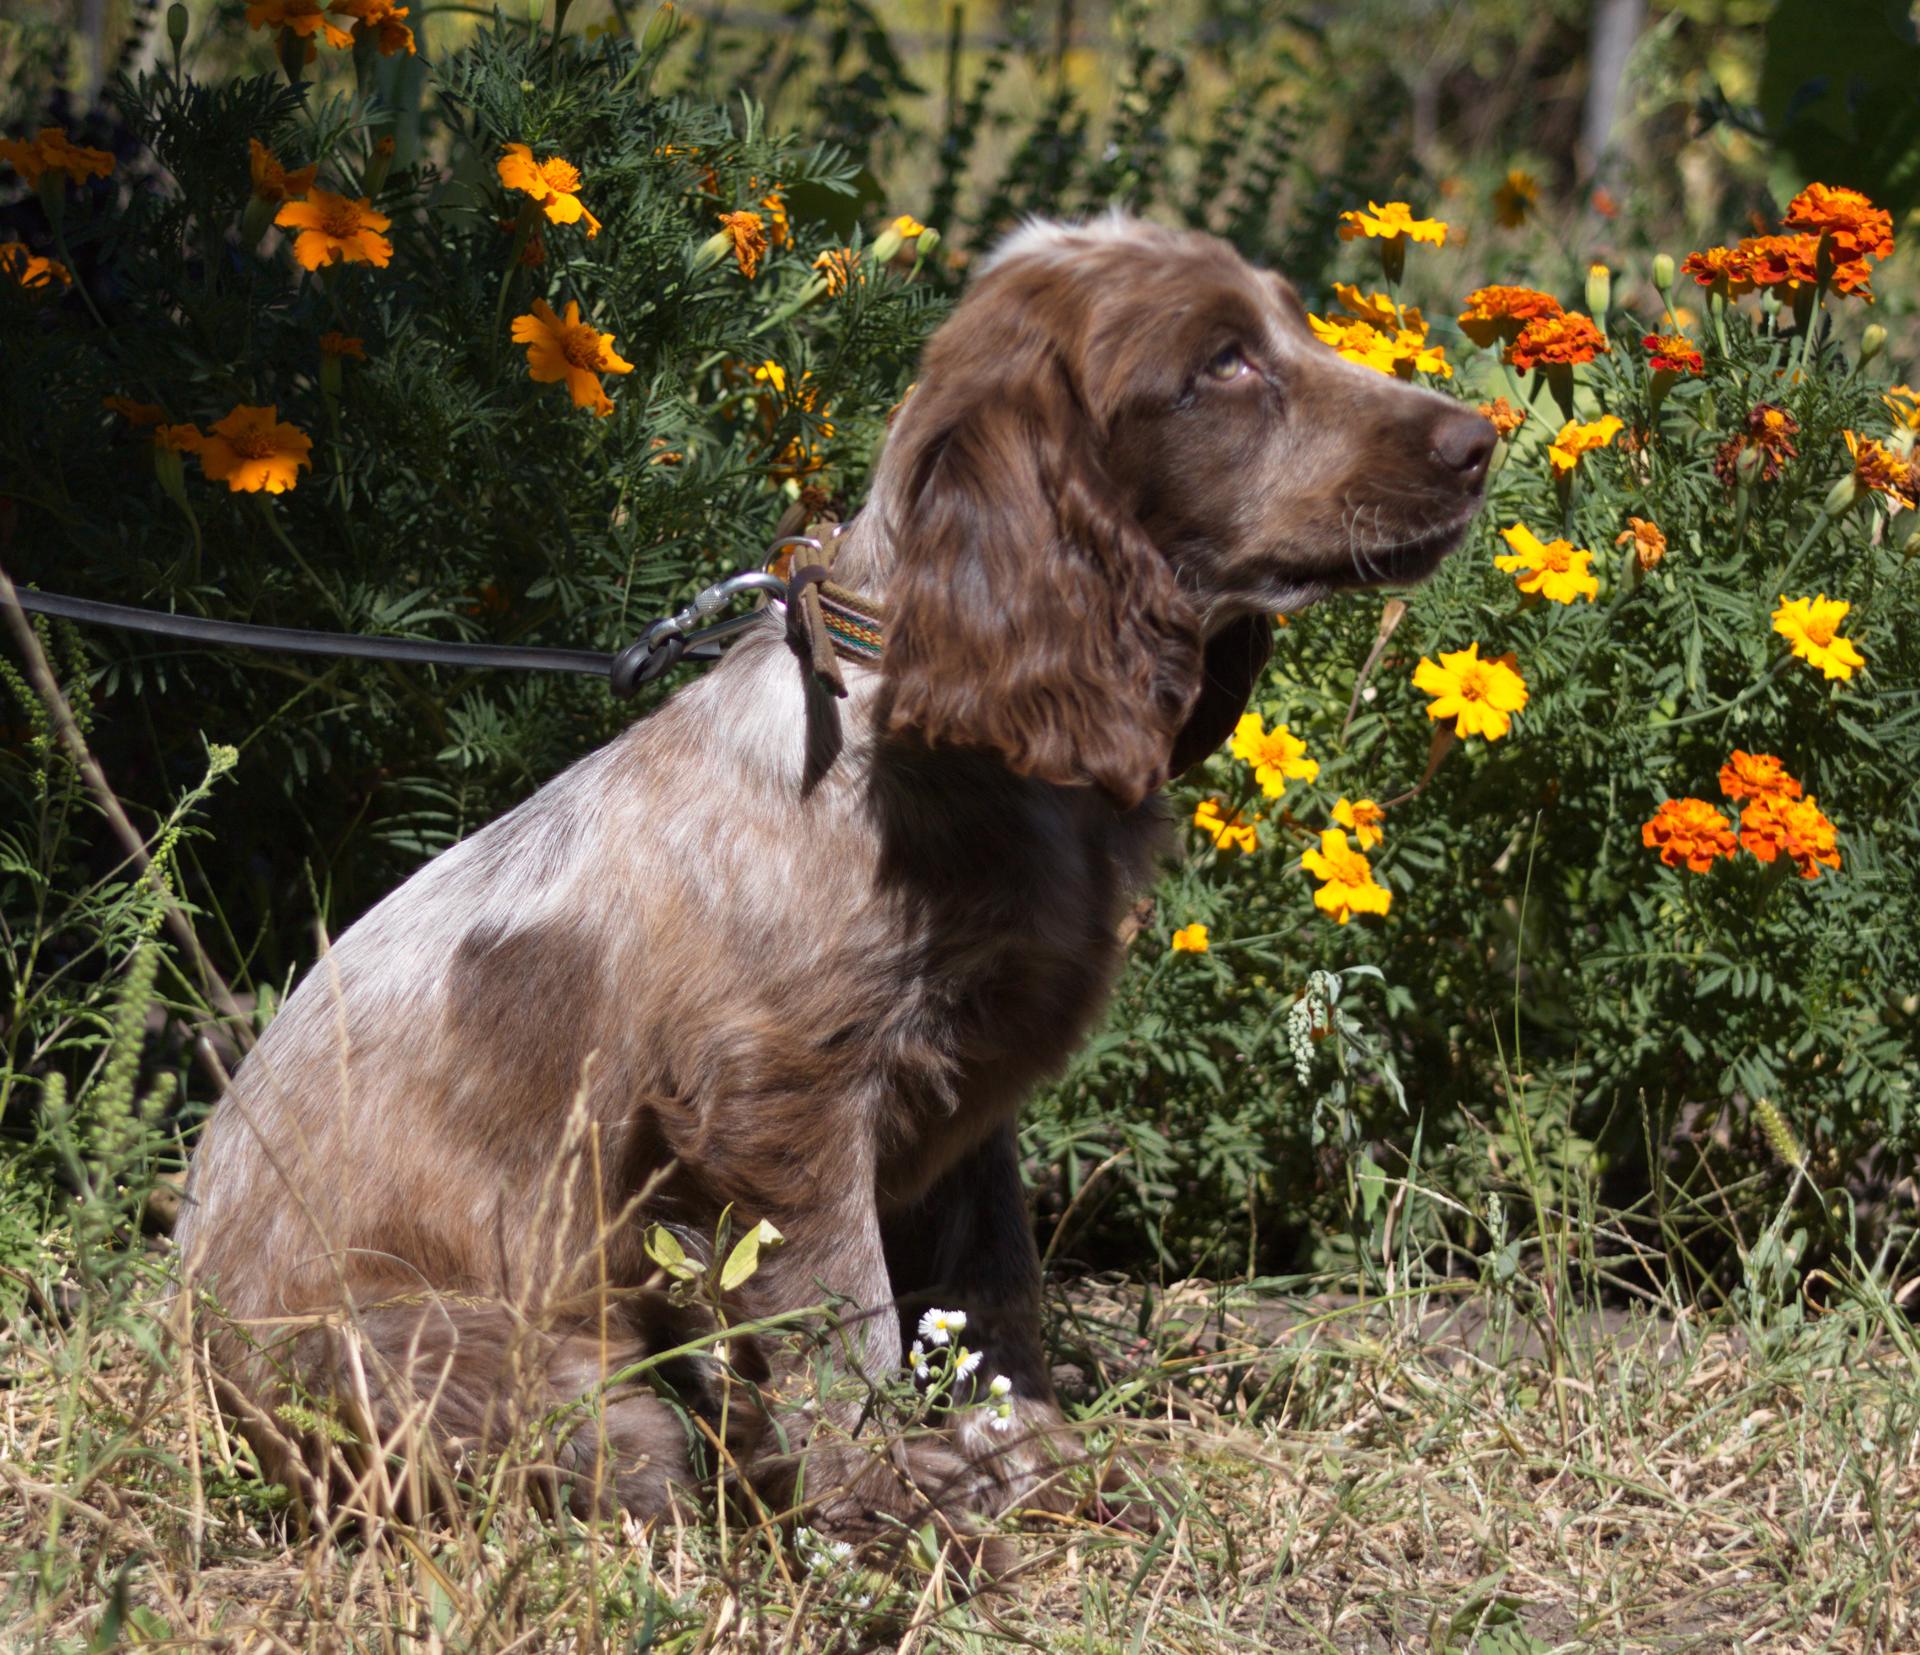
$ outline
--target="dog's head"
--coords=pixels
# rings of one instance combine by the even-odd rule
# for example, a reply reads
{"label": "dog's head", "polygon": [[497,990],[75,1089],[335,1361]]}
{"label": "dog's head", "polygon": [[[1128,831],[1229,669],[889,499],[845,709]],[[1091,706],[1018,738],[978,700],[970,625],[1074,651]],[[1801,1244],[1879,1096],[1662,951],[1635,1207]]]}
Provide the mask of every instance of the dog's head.
{"label": "dog's head", "polygon": [[901,411],[879,477],[895,545],[882,719],[893,736],[998,752],[1015,771],[1062,784],[1093,783],[1127,808],[1224,739],[1267,655],[1271,614],[1298,609],[1341,587],[1423,579],[1457,543],[1477,509],[1496,435],[1486,420],[1446,398],[1345,361],[1313,337],[1294,290],[1213,238],[1114,217],[1085,227],[1033,224],[1005,242],[928,347],[918,387]]}

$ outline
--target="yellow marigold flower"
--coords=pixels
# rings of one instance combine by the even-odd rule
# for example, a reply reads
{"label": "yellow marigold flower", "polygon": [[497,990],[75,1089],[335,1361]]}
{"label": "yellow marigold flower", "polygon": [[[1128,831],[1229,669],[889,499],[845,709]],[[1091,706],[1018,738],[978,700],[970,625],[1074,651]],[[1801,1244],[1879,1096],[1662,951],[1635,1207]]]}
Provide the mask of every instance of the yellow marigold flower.
{"label": "yellow marigold flower", "polygon": [[339,358],[351,357],[362,362],[367,359],[362,337],[349,335],[339,331],[329,331],[319,336],[318,345],[323,354]]}
{"label": "yellow marigold flower", "polygon": [[760,214],[748,210],[721,214],[719,218],[742,275],[750,280],[755,276],[768,247],[768,235]]}
{"label": "yellow marigold flower", "polygon": [[332,14],[356,19],[352,33],[356,39],[374,39],[382,56],[392,56],[402,52],[413,56],[417,49],[412,29],[403,21],[409,14],[409,7],[393,5],[392,0],[333,0],[327,9]]}
{"label": "yellow marigold flower", "polygon": [[1383,206],[1370,201],[1365,211],[1354,209],[1339,214],[1339,238],[1346,241],[1363,238],[1397,242],[1409,240],[1443,247],[1448,235],[1448,224],[1434,219],[1414,219],[1406,202],[1389,202]]}
{"label": "yellow marigold flower", "polygon": [[261,201],[276,205],[288,199],[304,196],[312,187],[317,177],[317,163],[288,171],[268,147],[256,139],[249,139],[249,165],[253,195]]}
{"label": "yellow marigold flower", "polygon": [[1532,175],[1520,169],[1510,169],[1501,185],[1494,191],[1493,204],[1497,222],[1504,227],[1513,228],[1523,225],[1538,201],[1539,190],[1537,182]]}
{"label": "yellow marigold flower", "polygon": [[914,239],[925,232],[926,226],[910,215],[899,215],[891,224],[892,230],[904,240]]}
{"label": "yellow marigold flower", "polygon": [[283,204],[274,221],[277,226],[298,230],[292,250],[295,260],[310,271],[332,263],[366,262],[384,269],[393,255],[391,243],[380,233],[390,227],[391,219],[373,209],[367,198],[357,200],[315,187],[305,200]]}
{"label": "yellow marigold flower", "polygon": [[1379,291],[1364,293],[1355,285],[1336,282],[1332,285],[1336,302],[1353,317],[1380,329],[1396,330],[1403,325],[1424,333],[1425,325],[1418,308],[1397,306],[1390,295]]}
{"label": "yellow marigold flower", "polygon": [[1740,841],[1758,860],[1770,865],[1783,853],[1793,862],[1803,880],[1817,879],[1822,865],[1838,870],[1841,864],[1834,824],[1820,811],[1814,798],[1797,799],[1776,793],[1757,797],[1742,811]]}
{"label": "yellow marigold flower", "polygon": [[91,176],[106,177],[115,170],[116,160],[109,151],[75,145],[62,127],[50,126],[39,129],[35,138],[30,140],[0,140],[0,159],[10,163],[30,185],[37,186],[44,175],[62,176],[69,184],[79,182]]}
{"label": "yellow marigold flower", "polygon": [[1524,424],[1527,417],[1527,409],[1516,408],[1503,397],[1496,397],[1490,402],[1478,404],[1476,410],[1488,419],[1502,439],[1508,438]]}
{"label": "yellow marigold flower", "polygon": [[306,59],[311,62],[317,51],[312,37],[319,32],[330,46],[343,49],[352,45],[352,35],[346,30],[327,22],[321,7],[321,0],[247,0],[246,17],[250,28],[256,30],[271,27],[289,31],[307,42]]}
{"label": "yellow marigold flower", "polygon": [[623,374],[633,371],[633,364],[620,358],[613,348],[614,335],[600,332],[581,320],[579,303],[570,301],[563,320],[544,300],[535,299],[531,313],[516,317],[512,325],[512,339],[527,345],[530,376],[538,383],[565,382],[575,404],[603,417],[611,414],[614,406],[602,388],[598,375],[604,371]]}
{"label": "yellow marigold flower", "polygon": [[510,142],[503,146],[504,152],[496,167],[502,185],[530,196],[552,222],[564,224],[584,221],[589,240],[597,236],[602,224],[580,201],[581,175],[575,166],[557,155],[537,162],[527,144]]}
{"label": "yellow marigold flower", "polygon": [[1860,488],[1880,493],[1888,499],[1893,509],[1914,509],[1915,478],[1907,462],[1876,440],[1858,437],[1852,430],[1843,430],[1842,434],[1853,463],[1853,475]]}
{"label": "yellow marigold flower", "polygon": [[852,280],[864,283],[865,278],[857,255],[849,248],[824,250],[813,262],[812,268],[822,273],[828,295],[833,296],[843,295]]}
{"label": "yellow marigold flower", "polygon": [[152,439],[156,447],[178,453],[201,453],[207,437],[192,423],[174,424],[160,423],[154,427]]}
{"label": "yellow marigold flower", "polygon": [[1217,798],[1208,798],[1197,807],[1193,819],[1194,824],[1209,835],[1216,849],[1222,853],[1236,851],[1250,853],[1258,848],[1255,819],[1243,816],[1239,811],[1226,809],[1223,801]]}
{"label": "yellow marigold flower", "polygon": [[1171,939],[1171,952],[1207,953],[1210,947],[1208,928],[1198,921],[1173,931]]}
{"label": "yellow marigold flower", "polygon": [[1849,601],[1827,599],[1823,593],[1814,598],[1780,599],[1780,606],[1772,615],[1773,630],[1788,640],[1794,656],[1819,668],[1827,679],[1848,680],[1866,661],[1854,644],[1836,631],[1852,608]]}
{"label": "yellow marigold flower", "polygon": [[1774,796],[1791,799],[1801,797],[1802,785],[1786,771],[1782,762],[1777,756],[1769,754],[1752,754],[1736,749],[1719,772],[1719,782],[1724,795],[1735,802]]}
{"label": "yellow marigold flower", "polygon": [[56,260],[32,254],[19,240],[0,244],[0,273],[10,277],[22,288],[33,290],[50,288],[56,281],[65,286],[72,286],[72,275],[65,265]]}
{"label": "yellow marigold flower", "polygon": [[1499,532],[1513,550],[1513,555],[1495,557],[1496,568],[1516,574],[1518,589],[1525,594],[1542,596],[1555,603],[1570,604],[1583,595],[1589,602],[1598,597],[1598,580],[1590,573],[1591,552],[1574,549],[1568,540],[1558,539],[1543,543],[1525,526],[1517,523]]}
{"label": "yellow marigold flower", "polygon": [[1259,713],[1249,712],[1239,717],[1231,743],[1231,753],[1253,767],[1256,780],[1268,798],[1277,798],[1283,793],[1288,780],[1313,781],[1319,773],[1318,761],[1305,757],[1306,744],[1292,735],[1284,723],[1266,731]]}
{"label": "yellow marigold flower", "polygon": [[1661,562],[1667,550],[1667,538],[1653,521],[1629,516],[1629,528],[1616,537],[1616,546],[1632,542],[1638,567],[1644,572],[1651,570]]}
{"label": "yellow marigold flower", "polygon": [[1574,472],[1584,454],[1609,446],[1625,425],[1620,419],[1610,414],[1596,421],[1585,423],[1570,421],[1564,425],[1549,447],[1549,457],[1552,470],[1556,477],[1568,477]]}
{"label": "yellow marigold flower", "polygon": [[1343,797],[1336,802],[1332,814],[1335,822],[1353,833],[1359,847],[1363,852],[1373,848],[1383,842],[1384,809],[1375,801],[1366,797],[1352,802]]}
{"label": "yellow marigold flower", "polygon": [[277,407],[240,405],[214,424],[202,438],[188,446],[196,448],[208,479],[226,482],[232,492],[284,492],[296,486],[299,467],[310,466],[311,439],[297,427],[277,420]]}
{"label": "yellow marigold flower", "polygon": [[1642,828],[1643,845],[1657,850],[1663,864],[1674,868],[1685,867],[1696,873],[1708,872],[1717,858],[1733,858],[1738,849],[1727,818],[1708,801],[1686,798],[1665,800]]}
{"label": "yellow marigold flower", "polygon": [[1920,432],[1920,390],[1903,384],[1889,387],[1883,398],[1896,426],[1906,430]]}
{"label": "yellow marigold flower", "polygon": [[1423,655],[1413,676],[1415,686],[1433,698],[1427,710],[1430,720],[1456,719],[1455,734],[1463,738],[1480,735],[1492,742],[1509,733],[1512,716],[1526,707],[1529,692],[1510,655],[1490,660],[1479,659],[1477,641],[1463,651],[1441,653],[1438,664]]}
{"label": "yellow marigold flower", "polygon": [[1314,897],[1315,905],[1344,926],[1355,912],[1386,915],[1391,905],[1391,892],[1376,882],[1366,858],[1348,845],[1346,834],[1338,829],[1323,830],[1319,850],[1304,851],[1301,858],[1303,869],[1323,882]]}
{"label": "yellow marigold flower", "polygon": [[166,410],[158,405],[142,403],[135,400],[115,395],[102,397],[102,405],[109,410],[118,414],[136,429],[156,426],[166,419]]}
{"label": "yellow marigold flower", "polygon": [[[1309,314],[1308,322],[1315,335],[1345,359],[1382,373],[1410,380],[1414,372],[1427,372],[1451,379],[1452,368],[1445,358],[1444,346],[1429,345],[1424,325],[1384,329],[1364,320],[1335,317],[1324,319]],[[1419,322],[1419,311],[1410,308],[1405,312],[1410,322]]]}

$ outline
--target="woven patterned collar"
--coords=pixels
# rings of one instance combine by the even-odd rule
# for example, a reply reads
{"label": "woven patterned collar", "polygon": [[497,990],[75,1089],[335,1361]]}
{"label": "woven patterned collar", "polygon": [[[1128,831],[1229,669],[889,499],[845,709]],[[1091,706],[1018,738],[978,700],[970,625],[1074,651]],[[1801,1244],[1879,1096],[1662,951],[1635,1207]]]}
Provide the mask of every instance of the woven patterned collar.
{"label": "woven patterned collar", "polygon": [[821,581],[818,586],[821,621],[834,649],[842,658],[871,665],[879,663],[884,645],[885,609],[877,601],[828,581]]}

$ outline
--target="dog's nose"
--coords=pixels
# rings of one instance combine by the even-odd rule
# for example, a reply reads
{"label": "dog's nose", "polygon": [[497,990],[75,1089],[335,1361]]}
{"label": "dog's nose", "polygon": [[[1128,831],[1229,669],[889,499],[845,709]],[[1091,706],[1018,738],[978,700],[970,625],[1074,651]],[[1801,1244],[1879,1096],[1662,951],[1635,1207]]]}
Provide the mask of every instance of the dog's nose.
{"label": "dog's nose", "polygon": [[1497,439],[1495,428],[1485,417],[1470,409],[1443,415],[1433,426],[1430,439],[1432,457],[1443,467],[1456,473],[1462,482],[1470,485],[1477,484],[1483,479]]}

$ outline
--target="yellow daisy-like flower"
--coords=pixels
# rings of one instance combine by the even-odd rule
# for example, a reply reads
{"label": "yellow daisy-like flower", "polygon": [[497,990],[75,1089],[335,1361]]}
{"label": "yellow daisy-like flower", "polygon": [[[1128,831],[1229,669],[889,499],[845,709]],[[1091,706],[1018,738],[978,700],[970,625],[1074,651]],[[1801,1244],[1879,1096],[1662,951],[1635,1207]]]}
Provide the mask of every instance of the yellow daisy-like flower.
{"label": "yellow daisy-like flower", "polygon": [[1585,423],[1570,421],[1564,425],[1549,447],[1550,465],[1556,478],[1571,477],[1584,454],[1609,446],[1625,425],[1617,416],[1607,415],[1596,421]]}
{"label": "yellow daisy-like flower", "polygon": [[497,175],[504,186],[528,195],[553,223],[568,224],[584,221],[589,240],[597,236],[602,224],[580,201],[581,175],[575,165],[556,155],[536,162],[528,145],[511,141],[503,146],[504,154],[497,164]]}
{"label": "yellow daisy-like flower", "polygon": [[1543,543],[1525,526],[1517,523],[1499,532],[1513,550],[1513,555],[1495,557],[1496,568],[1516,574],[1518,588],[1524,594],[1541,596],[1555,603],[1570,604],[1583,595],[1589,602],[1598,597],[1598,582],[1590,571],[1591,551],[1574,549],[1568,540],[1558,539]]}
{"label": "yellow daisy-like flower", "polygon": [[750,280],[755,276],[768,247],[769,239],[761,214],[749,211],[719,214],[722,231],[730,245],[741,274]]}
{"label": "yellow daisy-like flower", "polygon": [[1801,598],[1789,601],[1782,594],[1779,607],[1772,615],[1772,629],[1789,641],[1794,656],[1819,668],[1827,679],[1848,680],[1866,661],[1852,641],[1838,634],[1838,628],[1850,611],[1850,601],[1828,599],[1822,594],[1811,599]]}
{"label": "yellow daisy-like flower", "polygon": [[1920,390],[1904,384],[1889,386],[1882,399],[1892,416],[1896,427],[1909,431],[1920,432]]}
{"label": "yellow daisy-like flower", "polygon": [[328,9],[329,13],[355,18],[353,34],[356,39],[373,39],[383,57],[403,53],[414,55],[418,49],[411,28],[403,21],[409,14],[409,7],[393,5],[392,0],[333,0]]}
{"label": "yellow daisy-like flower", "polygon": [[1336,802],[1332,814],[1335,822],[1353,833],[1360,849],[1364,851],[1374,848],[1383,842],[1384,809],[1375,801],[1367,798],[1351,801],[1343,797]]}
{"label": "yellow daisy-like flower", "polygon": [[373,209],[368,198],[353,199],[314,187],[305,200],[285,203],[275,217],[275,225],[300,231],[293,244],[293,258],[309,271],[331,264],[365,262],[384,269],[391,260],[392,244],[380,233],[390,227],[391,219]]}
{"label": "yellow daisy-like flower", "polygon": [[1230,748],[1232,755],[1253,766],[1256,779],[1266,797],[1277,798],[1283,793],[1288,780],[1313,781],[1319,773],[1318,761],[1305,757],[1306,743],[1292,735],[1284,723],[1266,731],[1260,714],[1249,712],[1241,716],[1236,725]]}
{"label": "yellow daisy-like flower", "polygon": [[1319,850],[1304,851],[1301,858],[1303,869],[1323,882],[1314,895],[1315,905],[1343,925],[1356,913],[1387,914],[1391,903],[1391,892],[1375,881],[1367,859],[1349,846],[1346,834],[1337,828],[1322,831]]}
{"label": "yellow daisy-like flower", "polygon": [[1217,798],[1208,798],[1197,807],[1193,819],[1194,824],[1210,836],[1216,849],[1223,853],[1235,851],[1251,853],[1259,847],[1253,818],[1244,817],[1240,812],[1226,808],[1223,801]]}
{"label": "yellow daisy-like flower", "polygon": [[1852,462],[1854,478],[1861,489],[1879,493],[1887,499],[1892,509],[1914,509],[1916,480],[1912,469],[1906,461],[1877,440],[1859,437],[1852,430],[1843,430],[1842,434]]}
{"label": "yellow daisy-like flower", "polygon": [[[209,428],[203,437],[187,440],[185,446],[196,449],[207,478],[226,482],[232,492],[284,492],[296,486],[298,469],[310,465],[311,439],[297,427],[277,420],[277,406],[239,406]],[[176,433],[193,428],[173,428]]]}
{"label": "yellow daisy-like flower", "polygon": [[1209,929],[1203,924],[1194,922],[1173,932],[1171,939],[1171,952],[1205,953],[1209,951]]}
{"label": "yellow daisy-like flower", "polygon": [[0,245],[0,274],[12,278],[20,287],[31,290],[48,289],[56,282],[68,287],[72,286],[72,275],[65,265],[56,260],[34,254],[20,241],[12,241]]}
{"label": "yellow daisy-like flower", "polygon": [[925,232],[926,226],[910,215],[900,215],[892,222],[891,229],[904,240],[914,239]]}
{"label": "yellow daisy-like flower", "polygon": [[62,175],[69,184],[79,182],[91,176],[106,177],[114,171],[116,163],[111,152],[74,144],[62,127],[50,126],[39,129],[34,140],[0,140],[0,158],[13,166],[30,185],[37,186],[45,174]]}
{"label": "yellow daisy-like flower", "polygon": [[626,373],[633,371],[633,364],[620,358],[613,348],[614,335],[600,332],[581,319],[579,303],[570,300],[564,319],[556,314],[544,300],[534,300],[532,312],[516,317],[512,325],[512,339],[527,345],[530,376],[538,383],[565,382],[575,404],[603,418],[613,412],[613,404],[601,387],[600,372]]}
{"label": "yellow daisy-like flower", "polygon": [[1427,710],[1431,720],[1456,719],[1455,734],[1462,738],[1479,735],[1492,742],[1509,733],[1512,716],[1525,708],[1529,697],[1525,681],[1516,670],[1512,656],[1486,660],[1479,658],[1477,641],[1463,651],[1441,653],[1438,664],[1423,655],[1412,678],[1415,686],[1433,698]]}
{"label": "yellow daisy-like flower", "polygon": [[1367,238],[1393,242],[1408,240],[1444,246],[1448,233],[1447,223],[1433,219],[1414,219],[1408,203],[1391,201],[1383,206],[1370,201],[1365,212],[1357,209],[1340,213],[1338,233],[1341,240]]}
{"label": "yellow daisy-like flower", "polygon": [[253,196],[262,201],[277,205],[288,199],[304,196],[312,187],[317,177],[317,163],[288,171],[268,147],[256,139],[249,139],[249,165]]}

